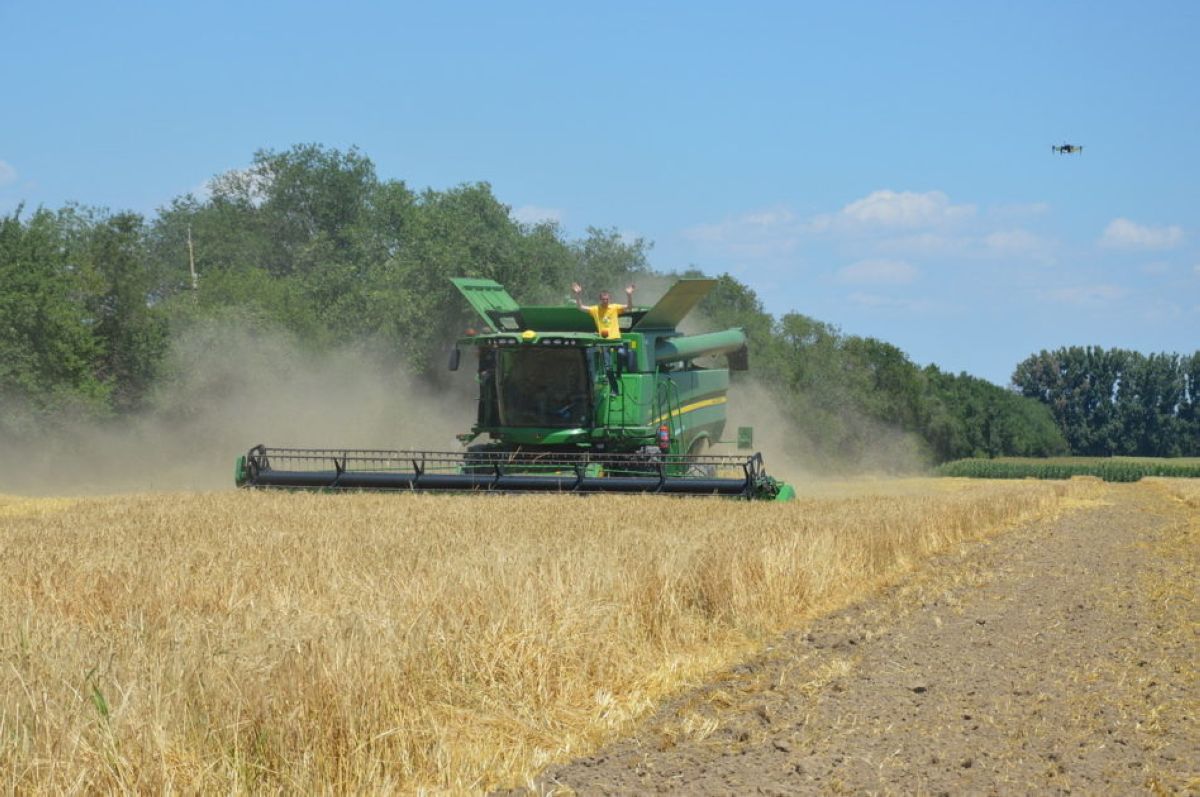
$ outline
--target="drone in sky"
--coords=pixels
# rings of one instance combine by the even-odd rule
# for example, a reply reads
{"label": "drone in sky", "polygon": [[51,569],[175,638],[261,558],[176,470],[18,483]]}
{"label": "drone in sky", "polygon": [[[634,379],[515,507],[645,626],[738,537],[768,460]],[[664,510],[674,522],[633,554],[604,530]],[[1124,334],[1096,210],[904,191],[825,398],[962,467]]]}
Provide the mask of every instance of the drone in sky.
{"label": "drone in sky", "polygon": [[1067,154],[1082,153],[1083,149],[1083,145],[1065,143],[1061,145],[1051,145],[1052,152],[1060,154]]}

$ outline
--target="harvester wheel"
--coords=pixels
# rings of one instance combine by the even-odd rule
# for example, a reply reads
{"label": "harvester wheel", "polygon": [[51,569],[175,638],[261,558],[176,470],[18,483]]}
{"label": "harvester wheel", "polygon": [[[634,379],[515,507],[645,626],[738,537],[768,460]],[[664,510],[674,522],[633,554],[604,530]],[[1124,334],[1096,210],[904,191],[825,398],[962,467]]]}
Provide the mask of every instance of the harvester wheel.
{"label": "harvester wheel", "polygon": [[[715,465],[711,464],[699,463],[694,462],[689,465],[686,472],[686,476],[694,478],[713,478],[717,475]],[[698,458],[704,456],[709,448],[708,442],[705,438],[701,438],[694,441],[688,452],[688,456]]]}
{"label": "harvester wheel", "polygon": [[464,458],[462,472],[467,474],[486,473],[494,472],[494,467],[490,462],[487,456],[488,448],[485,444],[476,444],[468,447],[466,456]]}

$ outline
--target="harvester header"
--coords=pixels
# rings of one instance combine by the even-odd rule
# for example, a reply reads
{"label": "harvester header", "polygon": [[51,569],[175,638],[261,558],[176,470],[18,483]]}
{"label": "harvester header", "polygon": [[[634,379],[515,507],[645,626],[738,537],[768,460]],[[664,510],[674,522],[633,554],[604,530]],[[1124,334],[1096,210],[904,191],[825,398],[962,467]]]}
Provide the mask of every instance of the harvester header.
{"label": "harvester header", "polygon": [[[484,491],[493,492],[639,492],[788,499],[794,491],[766,474],[761,456],[745,451],[723,454],[714,451],[725,429],[729,371],[748,368],[746,335],[738,328],[695,335],[682,335],[677,327],[711,289],[716,280],[688,279],[677,282],[652,308],[628,307],[620,316],[619,333],[603,334],[589,314],[572,305],[520,306],[498,283],[487,279],[457,278],[451,280],[478,315],[480,324],[469,327],[451,350],[449,369],[459,370],[464,351],[472,351],[479,392],[475,423],[458,438],[465,448],[457,452],[281,449],[258,446],[239,459],[236,476],[238,485],[287,488]],[[748,428],[739,429],[740,443],[753,439]],[[726,368],[711,359],[726,359]]]}

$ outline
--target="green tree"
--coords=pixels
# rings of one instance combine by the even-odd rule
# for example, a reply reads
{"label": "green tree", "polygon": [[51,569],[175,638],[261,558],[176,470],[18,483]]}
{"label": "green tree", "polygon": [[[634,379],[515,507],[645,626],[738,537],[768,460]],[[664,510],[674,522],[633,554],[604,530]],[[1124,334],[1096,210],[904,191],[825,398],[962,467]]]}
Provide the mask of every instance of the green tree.
{"label": "green tree", "polygon": [[1027,456],[1049,456],[1067,453],[1068,447],[1048,408],[1034,399],[1024,397],[967,374],[945,374],[931,364],[922,371],[928,387],[928,403],[930,414],[926,422],[925,436],[940,461],[968,457]]}
{"label": "green tree", "polygon": [[[448,280],[455,275],[494,278],[522,303],[559,303],[575,279],[592,291],[657,276],[648,261],[649,241],[623,238],[615,229],[589,227],[582,240],[566,240],[556,223],[521,224],[485,182],[416,192],[400,181],[380,181],[373,163],[356,149],[338,150],[309,143],[281,151],[259,150],[248,168],[216,176],[205,194],[179,196],[148,224],[134,214],[72,209],[5,220],[0,291],[0,384],[6,396],[52,408],[61,397],[129,413],[140,409],[163,372],[164,353],[172,334],[241,325],[253,335],[279,333],[297,345],[318,350],[343,343],[372,344],[384,362],[399,360],[436,381],[446,349],[463,327],[477,323]],[[1050,451],[1062,443],[1046,433],[1047,412],[1034,402],[965,376],[920,369],[898,348],[878,339],[845,335],[835,327],[795,312],[773,318],[749,287],[724,274],[699,309],[709,325],[746,329],[753,371],[734,380],[754,379],[769,390],[815,453],[844,462],[867,456],[886,439],[917,440],[936,457]],[[1145,449],[1196,439],[1196,367],[1193,359],[1139,361],[1119,351],[1072,349],[1040,354],[1018,368],[1024,390],[1047,402],[1076,445],[1106,452],[1124,444]],[[191,253],[199,274],[199,290],[192,290]]]}
{"label": "green tree", "polygon": [[1012,383],[1023,395],[1036,399],[1049,406],[1073,453],[1081,455],[1109,456],[1121,449],[1113,399],[1127,354],[1116,349],[1107,351],[1098,347],[1069,347],[1050,352],[1045,350],[1028,358],[1016,367]]}
{"label": "green tree", "polygon": [[26,222],[20,219],[21,208],[0,220],[0,432],[8,434],[32,434],[47,417],[66,410],[101,413],[107,409],[108,386],[96,375],[95,362],[102,350],[93,319],[86,311],[91,287],[90,275],[76,256],[71,215],[39,209]]}
{"label": "green tree", "polygon": [[1035,398],[1049,407],[1073,454],[1106,456],[1113,455],[1170,456],[1200,452],[1200,435],[1194,422],[1195,375],[1194,359],[1174,354],[1143,354],[1127,350],[1092,347],[1067,347],[1030,356],[1016,367],[1012,384],[1026,396]]}
{"label": "green tree", "polygon": [[627,240],[614,228],[605,229],[588,226],[586,238],[571,245],[575,260],[573,271],[567,276],[569,280],[580,282],[591,295],[601,290],[610,290],[615,294],[624,288],[626,282],[651,273],[646,254],[653,245],[641,238]]}
{"label": "green tree", "polygon": [[85,253],[88,267],[98,280],[87,304],[94,333],[101,345],[94,368],[98,377],[110,385],[113,408],[122,413],[139,409],[153,382],[168,345],[166,320],[156,298],[161,291],[161,280],[145,253],[145,227],[141,217],[130,212],[97,219],[89,224]]}
{"label": "green tree", "polygon": [[368,327],[361,332],[385,342],[425,375],[438,375],[442,366],[442,355],[452,339],[474,319],[448,279],[457,276],[491,278],[502,284],[516,299],[528,303],[558,301],[565,291],[572,263],[571,250],[561,242],[552,226],[523,227],[511,217],[509,208],[496,199],[487,183],[477,183],[439,192],[428,189],[403,209],[402,222],[403,237],[392,242],[388,259],[370,266],[365,286],[366,300],[362,315]]}
{"label": "green tree", "polygon": [[1144,456],[1178,456],[1182,454],[1187,441],[1186,422],[1177,415],[1185,399],[1186,377],[1181,367],[1181,358],[1175,354],[1152,354],[1148,356],[1127,352],[1114,401],[1116,420],[1119,430],[1118,450],[1122,453]]}
{"label": "green tree", "polygon": [[353,148],[345,152],[313,144],[295,146],[284,152],[260,150],[246,173],[233,173],[216,181],[214,195],[228,195],[241,205],[256,206],[262,227],[274,243],[263,264],[273,275],[304,274],[327,267],[331,258],[341,263],[352,262],[378,181],[372,161]]}
{"label": "green tree", "polygon": [[907,431],[917,431],[925,420],[926,413],[923,407],[924,384],[919,370],[897,346],[872,338],[849,337],[843,343],[845,359],[853,365],[849,373],[854,380],[854,390],[862,411],[870,417],[885,420]]}
{"label": "green tree", "polygon": [[1185,382],[1185,393],[1180,405],[1178,416],[1182,424],[1181,435],[1184,441],[1182,445],[1184,456],[1200,456],[1200,351],[1189,355],[1181,358],[1180,367]]}

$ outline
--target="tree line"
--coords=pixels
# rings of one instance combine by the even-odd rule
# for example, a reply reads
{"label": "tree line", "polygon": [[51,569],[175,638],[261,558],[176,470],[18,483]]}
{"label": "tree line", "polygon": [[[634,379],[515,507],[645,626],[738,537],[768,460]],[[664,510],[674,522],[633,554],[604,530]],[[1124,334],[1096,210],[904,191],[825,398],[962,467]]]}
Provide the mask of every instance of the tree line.
{"label": "tree line", "polygon": [[769,385],[808,441],[835,461],[866,462],[881,445],[883,434],[897,431],[911,436],[923,458],[939,462],[965,457],[1048,456],[1067,453],[1067,445],[1044,405],[967,374],[945,373],[933,365],[919,367],[900,348],[875,338],[846,335],[830,324],[793,312],[776,319],[766,312],[752,290],[725,274],[701,307],[717,324],[744,326],[750,341],[753,378]]}
{"label": "tree line", "polygon": [[1014,373],[1013,384],[1023,395],[1037,400],[1049,408],[1074,454],[1098,456],[1200,456],[1200,351],[1187,355],[1172,353],[1144,354],[1124,349],[1075,346],[1040,352],[1019,363]]}
{"label": "tree line", "polygon": [[[151,217],[79,206],[14,212],[0,220],[0,437],[33,437],[66,416],[103,424],[155,409],[156,388],[172,377],[169,352],[196,323],[235,323],[250,329],[283,330],[314,353],[352,342],[371,347],[383,367],[405,367],[433,384],[444,377],[444,350],[470,316],[446,278],[469,275],[496,279],[522,303],[562,302],[572,281],[601,288],[662,276],[649,265],[650,242],[624,239],[613,229],[589,228],[582,239],[569,239],[554,222],[521,223],[484,182],[418,192],[399,180],[380,179],[371,160],[360,152],[304,144],[284,151],[259,151],[248,168],[214,177],[206,194],[179,196]],[[753,368],[749,376],[766,387],[811,451],[845,461],[861,459],[878,446],[882,435],[901,434],[927,462],[968,456],[1051,455],[1093,446],[1093,436],[1075,434],[1074,419],[1046,391],[1005,389],[976,378],[916,365],[898,348],[878,339],[848,335],[828,324],[797,313],[772,317],[749,287],[726,274],[700,308],[715,326],[744,326],[750,339]],[[1164,441],[1170,434],[1143,430],[1141,440]],[[1194,424],[1193,408],[1178,418]],[[193,290],[192,257],[200,286]]]}

